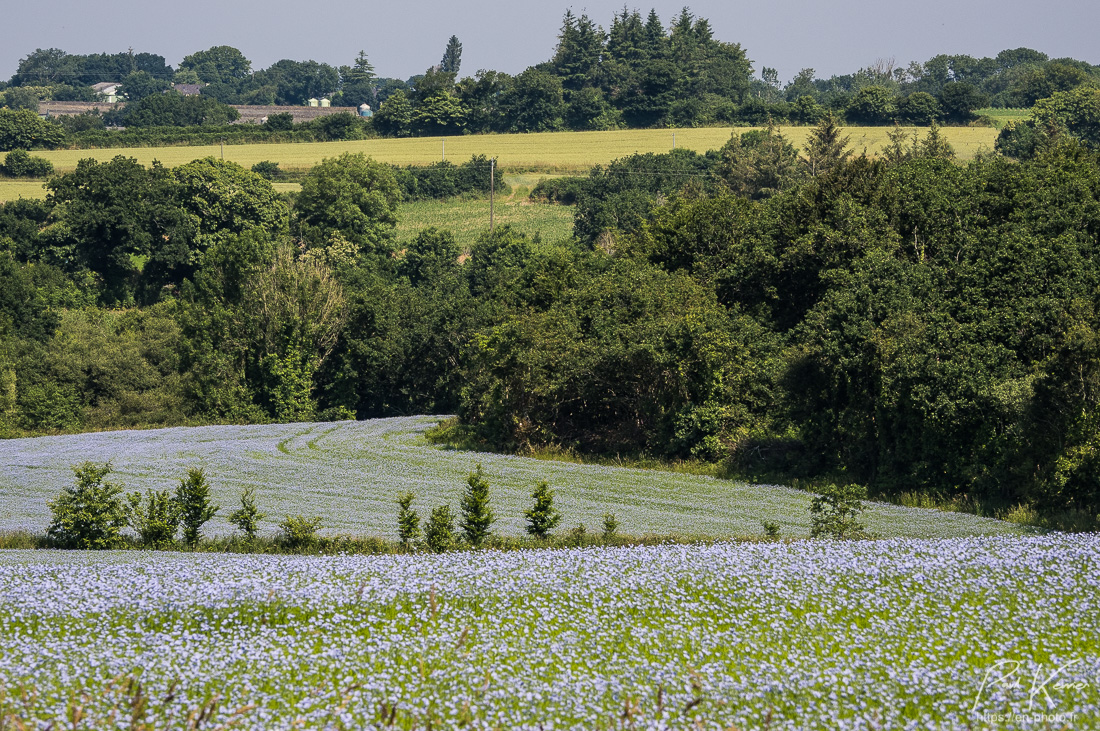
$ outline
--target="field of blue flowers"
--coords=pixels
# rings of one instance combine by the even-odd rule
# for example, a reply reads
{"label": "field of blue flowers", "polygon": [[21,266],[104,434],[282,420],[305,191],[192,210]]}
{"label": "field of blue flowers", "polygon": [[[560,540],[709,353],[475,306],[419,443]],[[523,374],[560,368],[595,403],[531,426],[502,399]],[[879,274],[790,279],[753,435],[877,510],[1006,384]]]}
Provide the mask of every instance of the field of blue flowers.
{"label": "field of blue flowers", "polygon": [[1100,712],[1100,537],[1053,534],[1039,537],[982,537],[930,540],[820,541],[384,556],[324,557],[122,552],[0,551],[0,727],[103,728],[387,728],[696,729],[1097,728]]}
{"label": "field of blue flowers", "polygon": [[[503,455],[455,451],[428,444],[422,433],[442,417],[418,416],[353,422],[243,426],[219,426],[97,433],[0,441],[0,530],[24,530],[40,534],[51,520],[46,503],[73,481],[72,465],[88,460],[113,463],[111,478],[129,491],[172,490],[192,466],[205,468],[214,498],[224,508],[203,529],[207,535],[229,535],[233,530],[227,519],[244,487],[255,487],[259,508],[269,516],[262,527],[270,535],[286,514],[322,516],[323,532],[396,538],[396,496],[408,490],[416,494],[415,508],[424,516],[444,501],[456,508],[468,474],[481,462],[491,486],[496,532],[506,535],[523,535],[523,512],[530,507],[533,485],[544,479],[553,487],[565,530],[581,524],[597,529],[607,511],[617,515],[622,533],[715,537],[761,535],[763,520],[778,524],[782,537],[806,536],[810,533],[809,494],[783,486],[743,484],[699,475],[547,461]],[[864,517],[868,529],[881,536],[931,538],[1026,532],[1021,526],[972,515],[870,503]]]}

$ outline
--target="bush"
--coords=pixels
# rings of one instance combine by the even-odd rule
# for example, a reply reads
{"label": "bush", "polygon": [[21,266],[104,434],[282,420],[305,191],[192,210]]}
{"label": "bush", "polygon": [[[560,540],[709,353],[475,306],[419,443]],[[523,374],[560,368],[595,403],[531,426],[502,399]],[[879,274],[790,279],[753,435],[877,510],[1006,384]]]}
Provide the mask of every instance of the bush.
{"label": "bush", "polygon": [[136,533],[144,546],[157,549],[170,547],[174,544],[176,531],[180,521],[180,507],[167,490],[161,491],[148,490],[144,502],[140,492],[131,493],[128,497],[128,506],[127,515],[130,526]]}
{"label": "bush", "polygon": [[865,527],[858,519],[864,508],[862,500],[866,498],[866,487],[850,484],[845,486],[826,485],[812,501],[810,506],[811,520],[811,538],[826,537],[848,539],[869,537]]}
{"label": "bush", "polygon": [[411,548],[412,544],[421,534],[419,514],[410,507],[415,497],[411,492],[407,492],[398,499],[399,510],[398,519],[398,534],[401,541],[407,549]]}
{"label": "bush", "polygon": [[4,165],[0,165],[0,175],[13,178],[45,178],[54,174],[54,165],[46,159],[29,155],[25,150],[13,150],[6,155]]}
{"label": "bush", "polygon": [[469,545],[478,549],[490,535],[490,527],[496,519],[489,505],[489,484],[485,479],[482,467],[478,464],[475,472],[468,475],[468,487],[461,501],[462,519],[460,526]]}
{"label": "bush", "polygon": [[553,493],[546,482],[539,482],[531,495],[534,500],[533,507],[525,513],[527,521],[526,530],[528,534],[540,539],[545,539],[560,521],[561,515],[553,506]]}
{"label": "bush", "polygon": [[254,500],[255,488],[249,485],[243,492],[241,496],[241,507],[229,516],[229,522],[238,528],[246,537],[250,541],[254,540],[256,536],[259,522],[266,516],[258,510]]}
{"label": "bush", "polygon": [[47,503],[54,517],[47,531],[48,536],[58,547],[85,549],[110,549],[119,542],[120,532],[127,522],[126,511],[120,498],[123,487],[103,480],[112,470],[111,465],[86,462],[72,468],[75,475],[75,485],[66,488],[56,501]]}
{"label": "bush", "polygon": [[452,548],[455,542],[454,535],[454,516],[449,505],[442,505],[432,511],[425,533],[425,541],[429,549],[437,553],[442,553]]}
{"label": "bush", "polygon": [[539,181],[531,191],[529,198],[536,201],[566,205],[572,205],[576,203],[578,197],[586,190],[587,178],[571,176],[570,177],[548,178]]}
{"label": "bush", "polygon": [[288,515],[279,525],[282,532],[280,540],[285,547],[291,550],[299,550],[311,547],[317,540],[316,532],[321,528],[322,518],[318,517],[292,516]]}
{"label": "bush", "polygon": [[270,181],[276,180],[280,177],[282,172],[277,162],[269,161],[261,161],[252,166],[251,171]]}
{"label": "bush", "polygon": [[176,490],[175,498],[178,508],[183,529],[183,537],[186,543],[193,547],[198,543],[202,525],[212,518],[220,508],[210,502],[209,485],[201,468],[193,468],[189,470],[187,478],[182,480]]}

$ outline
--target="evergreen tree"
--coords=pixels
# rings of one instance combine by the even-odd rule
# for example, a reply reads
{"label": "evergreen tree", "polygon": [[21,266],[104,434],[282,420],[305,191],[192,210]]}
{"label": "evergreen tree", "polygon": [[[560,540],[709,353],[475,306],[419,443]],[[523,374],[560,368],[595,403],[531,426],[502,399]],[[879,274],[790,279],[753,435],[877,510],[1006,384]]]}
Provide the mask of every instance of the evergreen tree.
{"label": "evergreen tree", "polygon": [[553,504],[553,494],[547,482],[543,481],[538,483],[532,494],[534,501],[533,507],[524,513],[527,519],[526,532],[540,539],[545,539],[554,528],[560,522],[561,516]]}
{"label": "evergreen tree", "polygon": [[425,541],[430,550],[440,553],[444,552],[454,545],[454,517],[449,505],[443,505],[434,509],[431,514],[425,532]]}
{"label": "evergreen tree", "polygon": [[462,50],[462,45],[457,36],[452,35],[448,42],[443,56],[441,62],[441,71],[448,73],[458,74],[460,66]]}
{"label": "evergreen tree", "polygon": [[847,148],[850,138],[846,136],[842,137],[842,131],[835,116],[830,111],[820,121],[808,137],[805,155],[802,159],[802,164],[811,177],[818,177],[846,161],[853,154]]}
{"label": "evergreen tree", "polygon": [[464,494],[460,505],[462,513],[462,518],[460,526],[468,543],[475,548],[479,548],[490,534],[490,527],[496,519],[489,505],[489,484],[485,478],[482,467],[479,463],[475,472],[471,473],[468,478],[468,487]]}
{"label": "evergreen tree", "polygon": [[607,513],[604,515],[603,528],[603,539],[608,540],[615,538],[619,525],[617,518],[614,513]]}
{"label": "evergreen tree", "polygon": [[939,126],[933,122],[925,139],[914,144],[913,153],[915,157],[934,159],[954,159],[956,154],[953,148],[943,135]]}
{"label": "evergreen tree", "polygon": [[196,545],[200,537],[201,527],[217,513],[219,507],[210,502],[209,486],[202,468],[191,468],[186,479],[182,479],[176,490],[175,498],[180,514],[180,519],[183,529],[183,537],[186,543],[192,546]]}
{"label": "evergreen tree", "polygon": [[414,497],[413,493],[407,492],[398,499],[399,512],[398,517],[398,531],[399,537],[406,549],[410,549],[412,544],[421,534],[419,513],[411,508]]}
{"label": "evergreen tree", "polygon": [[365,52],[361,50],[358,55],[352,67],[341,67],[341,85],[342,97],[345,104],[351,106],[357,106],[365,103],[373,105],[374,101],[374,87],[376,80],[375,71]]}
{"label": "evergreen tree", "polygon": [[910,144],[910,135],[895,122],[894,129],[886,135],[890,142],[883,151],[883,158],[889,165],[897,165],[909,160],[913,153],[913,149],[916,145],[916,132],[913,133],[913,140]]}

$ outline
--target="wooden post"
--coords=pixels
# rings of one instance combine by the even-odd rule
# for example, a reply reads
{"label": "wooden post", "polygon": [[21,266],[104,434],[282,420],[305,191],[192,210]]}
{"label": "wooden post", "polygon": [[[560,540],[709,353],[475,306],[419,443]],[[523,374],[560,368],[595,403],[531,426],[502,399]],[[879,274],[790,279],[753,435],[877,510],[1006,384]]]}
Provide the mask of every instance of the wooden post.
{"label": "wooden post", "polygon": [[492,233],[494,229],[494,213],[495,191],[495,157],[490,160],[490,232]]}
{"label": "wooden post", "polygon": [[443,139],[442,142],[442,154],[441,161],[445,161],[445,139]]}

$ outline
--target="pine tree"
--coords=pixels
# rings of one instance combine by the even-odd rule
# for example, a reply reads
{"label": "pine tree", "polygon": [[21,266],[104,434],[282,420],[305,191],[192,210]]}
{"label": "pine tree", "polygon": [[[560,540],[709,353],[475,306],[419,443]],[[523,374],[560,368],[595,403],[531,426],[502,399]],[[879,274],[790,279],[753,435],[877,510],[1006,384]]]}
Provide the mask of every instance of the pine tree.
{"label": "pine tree", "polygon": [[398,518],[398,530],[399,538],[407,550],[412,544],[421,534],[419,513],[411,508],[414,497],[413,493],[408,492],[398,498],[399,511]]}
{"label": "pine tree", "polygon": [[431,514],[425,532],[425,541],[429,549],[437,553],[441,553],[451,548],[454,543],[454,517],[449,505],[443,505],[434,509]]}
{"label": "pine tree", "polygon": [[807,139],[806,155],[802,159],[803,166],[811,177],[818,177],[846,161],[851,156],[852,152],[846,149],[851,139],[846,136],[841,138],[842,131],[835,116],[830,112],[823,117]]}
{"label": "pine tree", "polygon": [[527,519],[526,532],[540,539],[545,539],[554,528],[560,522],[561,516],[553,504],[553,494],[547,482],[543,481],[537,484],[532,494],[534,502],[533,507],[524,513]]}
{"label": "pine tree", "polygon": [[443,56],[441,62],[441,71],[448,73],[458,74],[461,61],[462,45],[457,36],[452,35],[448,42]]}
{"label": "pine tree", "polygon": [[887,135],[890,142],[888,146],[883,150],[883,157],[888,164],[893,165],[897,165],[903,163],[911,157],[913,153],[913,149],[916,145],[916,132],[913,133],[913,140],[912,144],[909,143],[910,135],[895,122],[894,129]]}
{"label": "pine tree", "polygon": [[468,478],[468,487],[463,496],[460,506],[462,513],[462,518],[460,526],[466,540],[472,547],[479,548],[490,534],[490,527],[496,519],[489,505],[489,485],[484,476],[482,466],[478,463],[476,471],[470,474]]}
{"label": "pine tree", "polygon": [[923,158],[951,160],[955,158],[956,154],[954,149],[942,134],[940,126],[933,122],[925,139],[914,145],[914,156]]}
{"label": "pine tree", "polygon": [[209,486],[202,468],[193,468],[188,471],[188,475],[176,488],[175,499],[179,509],[184,541],[194,547],[200,538],[201,527],[217,513],[220,508],[210,502]]}
{"label": "pine tree", "polygon": [[604,515],[603,528],[603,538],[606,540],[611,540],[616,536],[619,525],[617,518],[613,513],[607,513]]}

